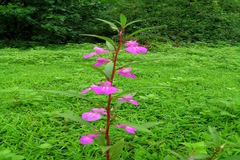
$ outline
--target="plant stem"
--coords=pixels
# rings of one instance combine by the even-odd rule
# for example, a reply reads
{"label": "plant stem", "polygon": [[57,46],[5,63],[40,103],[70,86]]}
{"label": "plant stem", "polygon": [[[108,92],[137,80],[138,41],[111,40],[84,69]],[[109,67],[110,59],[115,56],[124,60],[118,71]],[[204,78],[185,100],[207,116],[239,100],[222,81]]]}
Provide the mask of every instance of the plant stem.
{"label": "plant stem", "polygon": [[220,151],[220,148],[217,149],[216,148],[213,154],[209,159],[210,160],[212,160],[216,154]]}
{"label": "plant stem", "polygon": [[[108,102],[106,110],[107,110],[107,121],[106,134],[107,146],[110,146],[109,132],[111,113],[110,113],[111,97],[111,93],[108,98]],[[111,79],[110,81],[112,85],[113,81],[113,80],[115,72],[117,57],[118,54],[122,43],[123,29],[122,27],[120,34],[120,39],[118,47],[116,51],[116,55],[114,57],[114,63],[112,73]],[[111,159],[110,158],[109,149],[106,153],[107,157],[107,160]]]}

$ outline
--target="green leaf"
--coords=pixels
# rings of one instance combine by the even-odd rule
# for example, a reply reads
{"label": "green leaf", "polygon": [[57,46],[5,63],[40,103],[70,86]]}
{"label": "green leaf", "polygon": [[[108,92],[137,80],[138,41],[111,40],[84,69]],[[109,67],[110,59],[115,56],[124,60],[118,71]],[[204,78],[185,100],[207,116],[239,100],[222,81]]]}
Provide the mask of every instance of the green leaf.
{"label": "green leaf", "polygon": [[106,72],[102,71],[99,67],[92,66],[94,65],[84,64],[79,64],[81,65],[92,68],[93,69],[97,71],[107,78],[108,80],[108,76],[104,73]]}
{"label": "green leaf", "polygon": [[167,155],[166,158],[165,156],[163,160],[177,160],[177,158],[173,156]]}
{"label": "green leaf", "polygon": [[122,24],[118,21],[116,20],[112,20],[114,21],[120,25]]}
{"label": "green leaf", "polygon": [[39,147],[39,148],[44,149],[48,149],[52,148],[52,145],[47,143],[43,144],[42,143]]}
{"label": "green leaf", "polygon": [[124,28],[126,25],[127,19],[122,13],[120,16],[120,20],[122,28]]}
{"label": "green leaf", "polygon": [[233,118],[237,117],[236,116],[229,113],[230,112],[225,111],[221,111],[220,114],[225,116],[229,116]]}
{"label": "green leaf", "polygon": [[119,30],[117,26],[113,23],[106,20],[101,19],[97,18],[96,19],[105,23],[109,24],[112,29],[115,30],[119,32]]}
{"label": "green leaf", "polygon": [[100,146],[101,149],[103,153],[104,153],[112,147],[113,146]]}
{"label": "green leaf", "polygon": [[110,149],[110,159],[112,159],[118,155],[122,150],[125,144],[124,139],[121,139],[121,140],[115,143]]}
{"label": "green leaf", "polygon": [[88,122],[83,120],[81,117],[77,116],[74,115],[73,112],[69,111],[68,113],[59,113],[58,116],[70,119],[71,120],[78,122],[89,127],[94,131],[98,130],[93,126],[93,125]]}
{"label": "green leaf", "polygon": [[186,158],[185,158],[181,155],[180,154],[170,150],[166,150],[176,156],[181,160],[186,160]]}
{"label": "green leaf", "polygon": [[122,105],[124,102],[125,101],[118,101],[114,108],[114,110],[118,107]]}
{"label": "green leaf", "polygon": [[160,29],[165,27],[163,26],[153,26],[155,27],[151,27],[140,29],[132,33],[125,38],[126,39],[131,38],[129,37],[133,37],[132,36],[145,31],[153,29]]}
{"label": "green leaf", "polygon": [[236,155],[238,156],[233,156],[222,159],[223,160],[240,160],[240,155]]}
{"label": "green leaf", "polygon": [[106,40],[106,44],[108,48],[111,52],[115,52],[115,50],[114,46],[107,41]]}
{"label": "green leaf", "polygon": [[199,160],[204,159],[205,160],[211,157],[210,155],[204,154],[196,154],[198,155],[194,155],[193,158]]}
{"label": "green leaf", "polygon": [[193,150],[194,150],[194,153],[197,154],[207,154],[207,152],[205,148],[205,143],[203,142],[189,143],[185,143],[187,142],[183,143],[183,144]]}
{"label": "green leaf", "polygon": [[215,130],[217,129],[215,129],[210,126],[208,126],[209,131],[211,134],[213,141],[213,142],[215,146],[215,148],[218,148],[219,146],[219,135],[217,131]]}
{"label": "green leaf", "polygon": [[160,124],[164,122],[148,122],[142,125],[145,126],[143,127],[149,128]]}
{"label": "green leaf", "polygon": [[107,65],[105,67],[104,72],[110,80],[110,77],[111,79],[113,68],[113,64],[114,66],[113,62],[111,62],[107,63]]}
{"label": "green leaf", "polygon": [[79,35],[86,36],[95,37],[106,41],[110,43],[110,44],[114,46],[115,50],[116,49],[116,45],[115,44],[110,38],[102,36],[95,35],[89,34],[81,34]]}
{"label": "green leaf", "polygon": [[83,99],[93,103],[101,107],[103,107],[103,105],[99,104],[99,103],[88,98],[84,96],[79,93],[71,91],[64,91],[50,90],[41,90],[41,91],[49,93],[52,93],[59,94],[71,97],[75,97]]}
{"label": "green leaf", "polygon": [[126,27],[135,23],[143,21],[141,20],[136,20],[134,21],[133,21],[127,24],[126,24],[125,28]]}

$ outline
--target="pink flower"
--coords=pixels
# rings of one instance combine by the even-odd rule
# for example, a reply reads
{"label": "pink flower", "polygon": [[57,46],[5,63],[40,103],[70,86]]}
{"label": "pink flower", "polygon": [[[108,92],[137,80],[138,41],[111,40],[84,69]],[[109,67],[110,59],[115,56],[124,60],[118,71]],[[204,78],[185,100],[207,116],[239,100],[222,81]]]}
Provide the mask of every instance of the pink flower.
{"label": "pink flower", "polygon": [[134,105],[138,106],[139,104],[137,101],[133,100],[132,99],[133,96],[131,95],[127,95],[129,96],[125,96],[121,98],[118,98],[119,101],[129,102],[133,104]]}
{"label": "pink flower", "polygon": [[101,114],[107,115],[105,114],[107,114],[105,109],[101,108],[92,108],[90,112],[84,112],[82,115],[82,119],[84,120],[91,121],[89,122],[94,121],[101,119],[102,118]]}
{"label": "pink flower", "polygon": [[103,54],[108,53],[108,50],[103,49],[105,48],[100,48],[95,45],[95,46],[94,48],[95,52],[90,53],[84,56],[83,58],[89,58],[97,54]]}
{"label": "pink flower", "polygon": [[125,46],[130,47],[134,46],[138,46],[138,45],[137,41],[129,41],[125,43]]}
{"label": "pink flower", "polygon": [[135,134],[135,130],[137,129],[129,126],[127,126],[123,124],[119,124],[114,127],[119,128],[123,128],[128,132],[132,134]]}
{"label": "pink flower", "polygon": [[88,88],[86,89],[81,91],[81,94],[84,94],[90,91],[91,89],[92,88]]}
{"label": "pink flower", "polygon": [[135,79],[137,77],[135,75],[131,73],[131,68],[123,68],[119,70],[118,73],[119,74],[126,77],[130,77]]}
{"label": "pink flower", "polygon": [[97,63],[93,65],[96,66],[100,66],[107,63],[111,62],[111,60],[104,58],[97,58]]}
{"label": "pink flower", "polygon": [[95,45],[94,49],[95,51],[95,53],[100,54],[104,54],[109,52],[110,51],[103,49],[105,48],[100,48]]}
{"label": "pink flower", "polygon": [[100,136],[100,134],[87,134],[89,135],[85,135],[80,138],[80,142],[84,145],[91,144],[92,143],[94,138],[96,138]]}
{"label": "pink flower", "polygon": [[114,87],[111,86],[111,82],[107,81],[105,82],[100,86],[92,85],[91,88],[96,94],[101,94],[103,93],[109,95],[109,94],[113,94],[113,93],[117,92],[118,88]]}
{"label": "pink flower", "polygon": [[138,46],[138,45],[137,41],[129,41],[124,45],[127,46],[126,50],[131,53],[133,53],[137,55],[139,52],[143,54],[145,54],[147,51],[148,50],[144,47]]}

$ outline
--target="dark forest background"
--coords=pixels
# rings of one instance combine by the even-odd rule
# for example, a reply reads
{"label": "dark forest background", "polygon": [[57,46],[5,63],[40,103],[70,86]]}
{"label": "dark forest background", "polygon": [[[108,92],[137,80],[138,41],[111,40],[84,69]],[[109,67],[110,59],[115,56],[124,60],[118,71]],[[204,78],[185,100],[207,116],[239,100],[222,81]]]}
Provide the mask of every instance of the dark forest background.
{"label": "dark forest background", "polygon": [[87,42],[95,42],[98,40],[92,38],[79,36],[84,33],[108,36],[114,38],[115,33],[105,24],[95,19],[98,18],[105,19],[110,21],[118,20],[121,12],[128,18],[128,21],[137,20],[143,20],[143,22],[137,24],[133,27],[128,28],[127,32],[130,33],[138,29],[146,27],[163,25],[163,28],[156,30],[151,30],[139,35],[138,39],[142,41],[148,40],[165,41],[172,41],[176,43],[182,42],[189,43],[200,41],[205,42],[213,42],[224,41],[228,43],[240,42],[240,0],[150,0],[100,0],[102,1],[94,0],[0,0],[0,40],[2,45],[7,45],[14,42],[26,42],[46,44],[84,43]]}

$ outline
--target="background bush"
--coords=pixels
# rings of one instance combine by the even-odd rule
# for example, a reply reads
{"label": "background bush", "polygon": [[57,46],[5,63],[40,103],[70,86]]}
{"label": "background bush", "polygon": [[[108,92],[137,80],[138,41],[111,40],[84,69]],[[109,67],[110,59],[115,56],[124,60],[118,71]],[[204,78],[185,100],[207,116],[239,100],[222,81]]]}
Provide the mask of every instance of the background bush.
{"label": "background bush", "polygon": [[129,21],[139,19],[145,20],[133,28],[128,29],[129,33],[141,28],[151,26],[166,25],[167,28],[148,32],[139,36],[143,43],[145,39],[151,39],[161,41],[170,40],[176,42],[191,42],[202,41],[209,42],[226,41],[230,43],[240,41],[240,0],[150,0],[152,1],[144,0],[80,0],[82,1],[67,0],[0,0],[0,39],[7,41],[34,41],[44,43],[56,43],[54,44],[73,42],[73,43],[96,42],[97,39],[79,36],[82,33],[88,33],[109,36],[113,36],[115,32],[110,32],[105,29],[105,25],[94,18],[100,18],[110,20],[119,20],[119,13],[123,13],[128,17]]}

